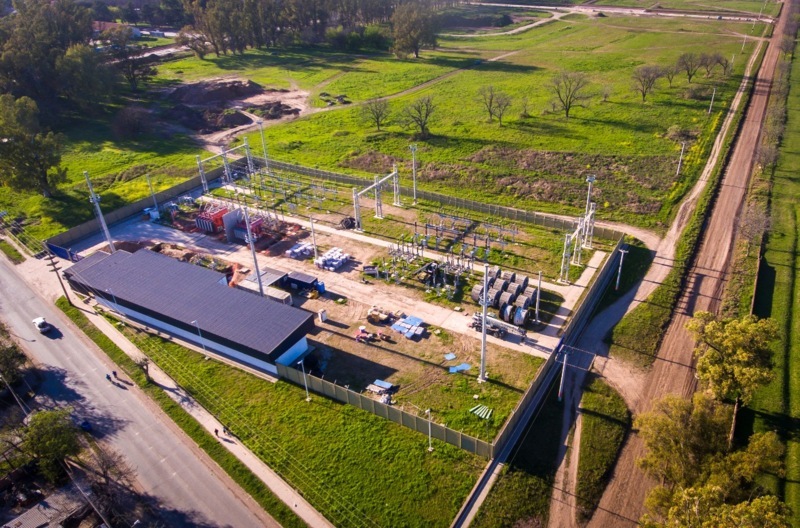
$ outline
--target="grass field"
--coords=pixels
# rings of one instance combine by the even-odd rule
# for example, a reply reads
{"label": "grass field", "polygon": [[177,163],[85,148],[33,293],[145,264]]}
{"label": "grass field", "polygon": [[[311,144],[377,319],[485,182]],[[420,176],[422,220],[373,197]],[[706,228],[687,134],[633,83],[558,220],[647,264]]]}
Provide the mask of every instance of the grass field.
{"label": "grass field", "polygon": [[202,355],[161,339],[126,327],[125,331],[141,349],[205,407],[214,414],[243,442],[292,485],[301,490],[311,504],[338,526],[362,525],[368,518],[382,526],[448,526],[486,461],[448,444],[436,442],[432,453],[427,452],[427,437],[358,409],[317,396],[306,403],[304,389],[285,382],[271,383],[216,361],[205,361]]}
{"label": "grass field", "polygon": [[800,421],[800,349],[800,318],[796,317],[800,296],[800,258],[798,254],[798,238],[800,234],[800,208],[797,201],[800,196],[800,180],[797,175],[800,170],[800,140],[800,64],[796,59],[792,66],[790,94],[787,103],[787,125],[772,183],[771,208],[772,229],[768,237],[760,272],[754,313],[761,317],[773,317],[781,326],[781,339],[774,349],[776,379],[769,386],[759,392],[749,408],[744,409],[738,427],[739,437],[745,437],[752,431],[777,430],[787,444],[785,478],[769,478],[766,484],[786,502],[793,507],[792,520],[794,526],[800,526],[800,460],[800,439],[797,434]]}
{"label": "grass field", "polygon": [[[396,119],[407,104],[421,95],[433,95],[436,106],[429,139],[419,142],[420,186],[453,194],[456,187],[463,196],[529,208],[575,214],[582,209],[585,173],[597,173],[598,216],[662,229],[670,219],[675,205],[697,176],[711,138],[739,80],[745,60],[753,45],[749,41],[742,56],[740,33],[751,28],[728,21],[678,20],[620,17],[575,17],[512,36],[495,36],[476,39],[442,38],[436,51],[425,50],[420,59],[399,60],[386,53],[352,55],[321,49],[249,50],[244,55],[180,59],[161,65],[155,88],[212,77],[245,76],[269,88],[296,88],[310,92],[312,106],[323,106],[319,92],[346,95],[353,104],[326,109],[294,121],[266,128],[270,153],[278,159],[360,174],[387,173],[393,161],[400,162],[403,179],[408,178],[412,133]],[[66,131],[69,143],[64,159],[70,178],[54,200],[2,190],[0,206],[18,214],[41,218],[32,229],[43,238],[92,216],[84,196],[81,172],[87,169],[96,180],[106,209],[146,195],[145,172],[151,172],[159,189],[192,174],[197,147],[177,133],[155,133],[136,142],[117,141],[111,132],[112,113],[80,122]],[[671,89],[663,79],[644,105],[631,88],[631,73],[638,64],[669,64],[685,51],[717,52],[734,59],[733,75],[724,79],[719,66],[709,78],[702,71],[691,84],[680,74]],[[586,72],[591,81],[588,107],[575,109],[569,121],[551,107],[550,78],[561,68]],[[502,127],[488,121],[476,98],[487,81],[515,99]],[[381,133],[364,123],[357,103],[379,96],[388,96],[395,118]],[[666,137],[670,127],[692,136],[681,178],[673,176],[681,142]],[[707,114],[712,90],[716,88],[714,112]],[[523,96],[527,98],[529,118],[521,116]],[[145,104],[159,106],[158,97],[149,95]],[[252,134],[251,145],[261,141]]]}
{"label": "grass field", "polygon": [[562,407],[557,398],[556,383],[551,386],[548,397],[538,415],[530,424],[519,444],[515,448],[500,477],[490,491],[471,526],[478,528],[512,528],[521,526],[542,527],[547,525],[552,488],[556,467],[563,413]]}
{"label": "grass field", "polygon": [[21,263],[25,261],[25,256],[18,251],[15,246],[3,239],[0,239],[0,250],[12,263],[17,264]]}
{"label": "grass field", "polygon": [[757,15],[763,8],[763,14],[767,16],[777,16],[782,4],[778,2],[762,2],[758,0],[718,0],[711,2],[704,0],[667,0],[663,1],[647,0],[602,0],[602,5],[621,7],[630,7],[647,9],[688,10],[710,12],[718,12],[722,14],[748,13]]}
{"label": "grass field", "polygon": [[604,490],[614,463],[625,436],[631,424],[631,416],[621,396],[600,378],[593,378],[584,391],[579,410],[582,416],[582,430],[580,440],[578,470],[575,491],[578,503],[577,514],[579,523],[585,523],[591,516]]}

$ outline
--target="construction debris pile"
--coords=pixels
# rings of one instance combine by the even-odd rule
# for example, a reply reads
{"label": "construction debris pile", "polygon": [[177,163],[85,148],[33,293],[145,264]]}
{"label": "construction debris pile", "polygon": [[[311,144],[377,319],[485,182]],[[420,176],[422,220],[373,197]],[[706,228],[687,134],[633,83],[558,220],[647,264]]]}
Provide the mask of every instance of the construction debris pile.
{"label": "construction debris pile", "polygon": [[351,257],[349,254],[345,253],[339,247],[333,247],[326,252],[314,261],[317,268],[324,269],[330,271],[335,271],[342,267],[345,263],[349,261]]}

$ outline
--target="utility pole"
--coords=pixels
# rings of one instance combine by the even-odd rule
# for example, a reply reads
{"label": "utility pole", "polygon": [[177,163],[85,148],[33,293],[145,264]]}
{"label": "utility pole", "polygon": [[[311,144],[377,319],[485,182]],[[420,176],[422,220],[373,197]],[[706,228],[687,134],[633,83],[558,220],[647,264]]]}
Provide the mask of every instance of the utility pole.
{"label": "utility pole", "polygon": [[487,325],[487,313],[489,301],[488,298],[488,273],[489,267],[488,263],[484,263],[484,285],[481,299],[482,311],[482,336],[481,355],[480,372],[477,381],[481,383],[486,381],[486,347]]}
{"label": "utility pole", "polygon": [[158,204],[155,195],[151,180],[151,178],[149,174],[147,174],[146,177],[149,188],[154,204],[155,211],[158,211]]}
{"label": "utility pole", "polygon": [[96,214],[100,223],[110,248],[110,252],[114,254],[115,250],[114,245],[109,231],[99,204],[100,204],[100,197],[94,193],[92,185],[88,175],[88,171],[84,171],[84,175],[89,189],[90,197],[90,202],[94,205]]}
{"label": "utility pole", "polygon": [[621,254],[620,259],[618,270],[618,274],[616,282],[615,291],[619,289],[620,282],[623,263],[624,258],[625,254],[627,254],[629,250],[619,249],[621,250],[619,250]]}
{"label": "utility pole", "polygon": [[569,352],[566,347],[562,346],[562,374],[558,394],[558,401],[560,402],[562,401],[564,385],[565,385],[565,378],[567,363]]}
{"label": "utility pole", "polygon": [[54,272],[60,284],[65,297],[68,302],[70,306],[73,306],[69,295],[66,289],[61,276],[59,272],[61,269],[58,265],[54,258],[53,254],[48,250],[47,253],[47,257],[49,261],[48,266],[50,266],[52,272]]}
{"label": "utility pole", "polygon": [[710,115],[713,105],[716,91],[716,87],[714,87],[712,94],[712,96],[708,112],[709,116]]}
{"label": "utility pole", "polygon": [[312,235],[312,242],[314,249],[314,260],[316,261],[318,257],[318,253],[315,235],[314,220],[313,216],[310,216],[311,229]]}
{"label": "utility pole", "polygon": [[258,119],[257,123],[259,127],[262,145],[264,162],[266,172],[269,173],[269,164],[267,152],[267,148],[263,128],[263,119]]}
{"label": "utility pole", "polygon": [[258,282],[259,290],[261,297],[264,297],[264,291],[260,272],[257,259],[257,254],[255,249],[254,238],[252,231],[249,216],[248,209],[245,205],[244,210],[246,226],[248,239],[254,264],[254,268]]}
{"label": "utility pole", "polygon": [[585,179],[588,184],[587,200],[586,204],[585,215],[586,217],[589,213],[590,209],[591,196],[593,183],[597,180],[595,175],[590,175]]}
{"label": "utility pole", "polygon": [[413,189],[413,204],[416,205],[417,203],[417,199],[416,176],[416,157],[417,145],[413,144],[409,147],[412,153],[412,167]]}
{"label": "utility pole", "polygon": [[676,176],[679,176],[682,166],[682,161],[684,153],[685,147],[685,142],[682,142],[681,152],[680,154],[678,167],[676,172]]}

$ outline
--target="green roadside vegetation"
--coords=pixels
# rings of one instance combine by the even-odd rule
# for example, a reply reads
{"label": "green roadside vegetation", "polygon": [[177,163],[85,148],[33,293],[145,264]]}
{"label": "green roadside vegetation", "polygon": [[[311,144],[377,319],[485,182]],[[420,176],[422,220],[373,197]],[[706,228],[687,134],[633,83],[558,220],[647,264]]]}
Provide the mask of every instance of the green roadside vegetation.
{"label": "green roadside vegetation", "polygon": [[793,506],[792,521],[794,526],[800,526],[800,460],[800,439],[797,434],[800,417],[800,371],[800,320],[797,316],[797,301],[800,297],[798,238],[800,231],[800,207],[797,202],[800,195],[800,82],[800,62],[793,60],[791,69],[788,98],[786,103],[787,119],[779,156],[769,187],[771,191],[770,202],[771,231],[767,236],[759,273],[753,313],[760,317],[771,317],[780,324],[781,338],[774,348],[775,380],[759,392],[747,408],[742,409],[737,426],[737,437],[745,438],[752,432],[777,431],[786,444],[785,477],[768,476],[762,481],[786,503]]}
{"label": "green roadside vegetation", "polygon": [[599,377],[593,377],[584,390],[579,411],[581,415],[581,437],[572,441],[580,441],[576,488],[578,521],[581,526],[589,520],[604,490],[623,441],[631,425],[631,416],[621,396]]}
{"label": "green roadside vegetation", "polygon": [[[628,313],[614,328],[609,339],[610,345],[610,354],[643,367],[648,367],[654,360],[664,331],[667,326],[681,290],[681,284],[689,268],[690,262],[699,241],[707,210],[715,196],[720,176],[743,115],[743,111],[752,92],[753,86],[751,81],[743,100],[733,119],[731,126],[722,144],[720,158],[698,200],[693,214],[676,245],[673,267],[663,281],[645,302],[641,303]],[[765,50],[763,50],[753,68],[756,72]]]}
{"label": "green roadside vegetation", "polygon": [[598,313],[615,302],[643,279],[653,261],[655,252],[649,249],[639,240],[626,235],[625,240],[628,252],[624,255],[622,271],[619,277],[619,288],[616,287],[616,277],[609,284],[595,311]]}
{"label": "green roadside vegetation", "polygon": [[563,409],[557,398],[557,383],[552,383],[547,398],[537,416],[532,420],[477,514],[471,526],[475,528],[511,528],[521,526],[547,526],[550,504],[559,448],[559,437],[562,425]]}
{"label": "green roadside vegetation", "polygon": [[274,495],[247,467],[225,448],[189,414],[160,388],[148,380],[141,368],[110,339],[88,320],[80,308],[70,305],[63,296],[56,301],[57,306],[129,377],[151,398],[157,403],[166,414],[236,482],[249,494],[274,518],[284,527],[302,527],[306,526],[294,512]]}
{"label": "green roadside vegetation", "polygon": [[3,239],[0,239],[0,250],[11,262],[15,264],[19,264],[25,261],[25,256],[18,251],[15,246]]}

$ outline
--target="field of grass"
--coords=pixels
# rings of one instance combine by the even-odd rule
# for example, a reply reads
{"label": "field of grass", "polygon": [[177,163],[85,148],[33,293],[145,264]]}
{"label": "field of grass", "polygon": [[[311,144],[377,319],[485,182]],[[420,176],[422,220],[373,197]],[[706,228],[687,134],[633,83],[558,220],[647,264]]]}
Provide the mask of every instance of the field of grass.
{"label": "field of grass", "polygon": [[[712,172],[706,187],[699,197],[694,213],[677,242],[673,267],[664,280],[647,299],[625,315],[612,331],[609,340],[610,354],[643,367],[649,367],[654,360],[664,331],[669,323],[673,309],[681,291],[683,280],[700,237],[707,209],[716,193],[716,187],[720,177],[723,159],[727,156],[747,102],[743,101],[722,144],[720,161]],[[758,61],[763,60],[763,49]]]}
{"label": "field of grass", "polygon": [[623,271],[620,277],[618,290],[616,287],[616,278],[610,282],[608,287],[596,309],[598,313],[615,302],[626,293],[645,276],[654,258],[654,252],[646,248],[642,242],[630,237],[626,237],[627,248],[628,252],[624,257],[623,262]]}
{"label": "field of grass", "polygon": [[219,419],[243,442],[292,485],[300,489],[312,505],[338,526],[362,525],[368,519],[382,526],[448,526],[473,484],[485,461],[448,444],[435,442],[434,451],[429,454],[425,436],[364,411],[317,396],[306,402],[304,389],[285,382],[271,383],[216,361],[206,361],[202,355],[157,337],[126,327],[125,331],[135,344]]}
{"label": "field of grass", "polygon": [[763,14],[767,16],[776,16],[779,12],[782,4],[778,2],[762,2],[758,0],[718,0],[711,2],[704,0],[664,0],[660,1],[650,0],[603,0],[598,4],[619,7],[629,7],[647,9],[688,10],[725,13],[738,12],[757,14],[763,9]]}
{"label": "field of grass", "polygon": [[[463,196],[523,207],[576,214],[583,207],[583,180],[587,172],[597,173],[598,216],[662,229],[671,218],[675,205],[696,177],[704,160],[707,142],[712,136],[739,80],[745,60],[737,32],[748,30],[747,25],[723,21],[673,20],[609,17],[558,21],[518,35],[470,39],[442,38],[438,50],[425,50],[420,59],[399,60],[386,53],[352,55],[323,49],[248,50],[244,55],[179,59],[160,65],[154,88],[211,77],[243,76],[271,88],[297,88],[311,92],[311,106],[321,106],[320,92],[346,96],[354,104],[327,108],[294,121],[267,127],[266,133],[271,155],[283,160],[360,174],[387,173],[392,162],[400,162],[403,179],[410,177],[410,151],[413,132],[400,124],[399,114],[408,103],[421,95],[433,95],[436,107],[431,126],[433,137],[419,143],[420,187],[452,193],[456,187]],[[15,214],[28,216],[34,233],[43,238],[93,216],[85,198],[82,170],[89,170],[108,209],[147,194],[143,173],[152,172],[158,189],[192,175],[197,147],[177,133],[158,131],[137,141],[117,141],[111,132],[112,113],[81,121],[65,131],[69,145],[63,160],[70,178],[53,200],[1,190],[0,205]],[[708,78],[701,72],[690,85],[679,75],[670,89],[663,79],[644,105],[631,89],[631,73],[638,64],[671,63],[684,51],[716,51],[736,59],[731,77],[723,78],[720,67]],[[551,107],[550,78],[561,68],[586,72],[590,76],[592,97],[585,108],[576,108],[569,121]],[[488,80],[515,100],[502,125],[488,121],[476,98]],[[363,121],[358,103],[377,96],[389,96],[394,119],[379,133]],[[666,136],[670,126],[693,135],[681,179],[674,176],[680,144]],[[716,87],[715,112],[707,114],[712,89]],[[145,99],[146,105],[163,105],[154,94]],[[527,97],[529,117],[522,117],[522,99]],[[252,134],[250,143],[257,145],[261,140]],[[745,48],[747,54],[754,48],[751,41]]]}
{"label": "field of grass", "polygon": [[18,251],[15,246],[14,246],[5,240],[0,239],[0,250],[12,263],[17,264],[21,263],[25,261],[25,256]]}
{"label": "field of grass", "polygon": [[771,213],[772,229],[768,236],[760,272],[754,312],[758,317],[773,317],[781,327],[781,340],[774,346],[775,381],[759,392],[749,406],[743,410],[737,429],[738,436],[743,438],[753,431],[777,430],[786,443],[786,474],[784,478],[770,477],[764,481],[782,500],[793,507],[792,520],[794,526],[800,526],[800,460],[800,438],[798,434],[800,419],[800,345],[800,320],[797,316],[797,301],[800,297],[800,257],[798,253],[798,238],[800,234],[800,208],[797,201],[800,196],[800,96],[800,64],[796,59],[792,66],[790,91],[787,102],[787,125],[771,187]]}
{"label": "field of grass", "polygon": [[520,442],[515,448],[500,477],[490,491],[471,526],[475,528],[512,528],[521,526],[542,527],[547,525],[552,488],[556,467],[563,413],[562,405],[557,400],[556,383],[550,387],[549,395],[538,415],[530,424]]}
{"label": "field of grass", "polygon": [[619,450],[631,423],[631,416],[621,396],[600,378],[594,378],[584,390],[579,411],[582,419],[577,479],[576,492],[578,503],[577,514],[579,523],[583,524],[590,518],[603,492]]}

